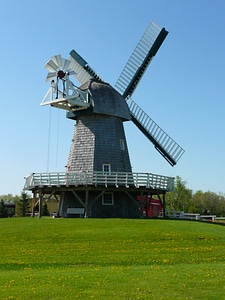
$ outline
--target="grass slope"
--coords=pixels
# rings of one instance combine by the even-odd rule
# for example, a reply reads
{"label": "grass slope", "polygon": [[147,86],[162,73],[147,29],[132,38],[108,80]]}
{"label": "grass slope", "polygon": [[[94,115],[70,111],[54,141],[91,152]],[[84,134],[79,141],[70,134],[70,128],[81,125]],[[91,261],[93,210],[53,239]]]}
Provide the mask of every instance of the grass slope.
{"label": "grass slope", "polygon": [[40,299],[44,300],[71,299],[188,299],[224,299],[225,289],[225,227],[210,224],[184,221],[114,219],[86,219],[16,218],[14,219],[0,219],[0,272],[1,276],[0,285],[0,296],[1,300],[12,299]]}

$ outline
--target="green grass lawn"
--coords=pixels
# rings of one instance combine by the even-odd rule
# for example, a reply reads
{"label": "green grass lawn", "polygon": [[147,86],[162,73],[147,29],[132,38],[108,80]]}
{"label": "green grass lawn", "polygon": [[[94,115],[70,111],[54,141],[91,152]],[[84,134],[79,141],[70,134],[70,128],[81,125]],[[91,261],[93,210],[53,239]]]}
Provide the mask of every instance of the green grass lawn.
{"label": "green grass lawn", "polygon": [[225,299],[225,227],[213,224],[183,221],[116,219],[88,219],[13,218],[0,220],[0,299],[36,299],[40,300],[47,299],[150,299]]}

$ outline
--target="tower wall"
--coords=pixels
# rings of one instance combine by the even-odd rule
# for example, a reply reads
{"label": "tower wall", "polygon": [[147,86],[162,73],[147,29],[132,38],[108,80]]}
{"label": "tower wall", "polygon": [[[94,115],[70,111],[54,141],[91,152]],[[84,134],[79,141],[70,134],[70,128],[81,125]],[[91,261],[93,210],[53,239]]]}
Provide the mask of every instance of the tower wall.
{"label": "tower wall", "polygon": [[[114,201],[113,205],[103,205],[102,201],[102,197],[98,197],[100,191],[89,191],[88,202],[87,208],[85,213],[86,217],[97,218],[140,218],[140,213],[138,201],[136,203],[130,199],[130,197],[125,193],[121,191],[113,192],[113,197]],[[79,208],[83,207],[79,200],[76,198],[72,192],[65,192],[61,200],[61,206],[59,214],[63,217],[79,217],[79,215],[67,215],[67,209],[72,207],[79,207]],[[85,191],[76,191],[76,195],[85,203]],[[138,197],[135,192],[132,197]]]}
{"label": "tower wall", "polygon": [[128,150],[124,130],[123,123],[120,118],[106,115],[100,115],[94,114],[90,116],[83,116],[78,119],[75,128],[67,165],[69,171],[103,171],[103,164],[110,164],[112,172],[132,172]]}
{"label": "tower wall", "polygon": [[87,126],[85,120],[82,120],[83,118],[76,120],[76,123],[73,136],[70,150],[68,159],[67,166],[68,171],[84,171],[88,172],[89,171],[93,171],[94,160],[94,156],[95,138],[93,131]]}
{"label": "tower wall", "polygon": [[[67,112],[67,117],[76,121],[75,128],[67,164],[68,171],[75,172],[103,172],[103,165],[107,168],[107,173],[114,172],[132,173],[130,160],[124,131],[123,122],[131,119],[130,111],[126,102],[120,94],[108,84],[91,80],[79,88],[87,93],[87,98],[91,99],[92,106],[87,109]],[[132,201],[126,192],[127,188],[123,190],[116,189],[112,190],[103,185],[97,190],[90,190],[84,187],[84,190],[75,189],[71,191],[66,191],[60,201],[60,206],[59,215],[67,217],[67,208],[76,208],[85,207],[85,214],[89,217],[139,217],[139,209],[135,200]],[[108,196],[112,202],[108,205]]]}

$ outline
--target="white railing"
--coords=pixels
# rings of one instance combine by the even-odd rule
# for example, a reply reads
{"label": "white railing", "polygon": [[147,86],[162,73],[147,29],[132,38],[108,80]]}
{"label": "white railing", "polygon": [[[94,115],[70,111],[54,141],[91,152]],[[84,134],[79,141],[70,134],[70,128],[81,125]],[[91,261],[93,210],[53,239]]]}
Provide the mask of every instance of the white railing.
{"label": "white railing", "polygon": [[166,217],[171,218],[184,218],[184,212],[182,211],[176,211],[166,210]]}
{"label": "white railing", "polygon": [[184,213],[183,215],[185,219],[192,219],[199,220],[200,218],[200,214],[198,213]]}
{"label": "white railing", "polygon": [[36,187],[50,187],[55,186],[59,187],[66,186],[93,185],[98,186],[112,186],[119,187],[123,186],[127,187],[133,186],[137,188],[140,187],[144,187],[156,189],[160,189],[168,191],[172,190],[174,183],[174,178],[150,173],[133,173],[113,172],[109,173],[97,172],[58,172],[54,173],[32,173],[25,177],[25,183],[24,190],[30,190]]}

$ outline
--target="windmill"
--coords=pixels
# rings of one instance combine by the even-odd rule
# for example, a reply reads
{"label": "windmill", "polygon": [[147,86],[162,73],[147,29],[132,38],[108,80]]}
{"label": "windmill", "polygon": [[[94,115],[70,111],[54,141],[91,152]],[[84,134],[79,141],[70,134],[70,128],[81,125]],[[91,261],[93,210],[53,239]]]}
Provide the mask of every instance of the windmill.
{"label": "windmill", "polygon": [[[76,123],[67,164],[66,176],[72,181],[67,181],[68,189],[64,189],[60,196],[59,215],[69,215],[77,209],[83,207],[87,216],[104,217],[111,217],[138,216],[138,209],[136,199],[137,194],[145,192],[163,194],[170,188],[155,184],[152,178],[151,185],[145,184],[145,188],[140,189],[140,182],[135,184],[136,176],[132,171],[123,124],[123,122],[131,120],[149,140],[170,165],[174,166],[185,151],[139,107],[131,97],[147,68],[159,49],[168,34],[166,30],[151,22],[138,43],[117,81],[114,88],[103,80],[75,50],[71,50],[69,59],[63,59],[60,55],[56,55],[49,60],[45,66],[49,72],[45,81],[51,81],[51,85],[41,104],[42,105],[50,105],[67,111],[66,117],[76,121]],[[79,88],[73,84],[71,76],[75,77],[80,84]],[[121,175],[122,181],[126,181],[125,186],[121,189],[118,179]],[[108,177],[99,186],[99,176]],[[95,177],[98,176],[98,183],[93,187]],[[83,179],[83,187],[78,189]]]}

